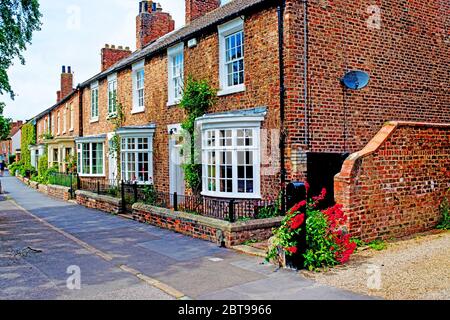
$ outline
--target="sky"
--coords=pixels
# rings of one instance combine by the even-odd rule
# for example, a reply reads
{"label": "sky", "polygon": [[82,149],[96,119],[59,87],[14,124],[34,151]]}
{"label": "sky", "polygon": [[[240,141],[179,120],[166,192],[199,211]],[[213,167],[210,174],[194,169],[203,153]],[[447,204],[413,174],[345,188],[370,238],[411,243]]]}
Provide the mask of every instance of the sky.
{"label": "sky", "polygon": [[[17,95],[13,101],[6,95],[0,95],[0,101],[6,102],[5,116],[18,120],[28,120],[56,103],[56,93],[60,85],[61,66],[71,66],[74,74],[74,86],[88,79],[100,71],[100,50],[107,44],[127,46],[135,50],[135,19],[138,12],[138,0],[40,0],[42,16],[42,30],[34,33],[32,43],[24,53],[26,64],[22,66],[17,60],[8,72],[13,90]],[[176,22],[176,28],[182,27],[185,21],[184,6],[185,0],[158,0],[164,11],[170,13]]]}

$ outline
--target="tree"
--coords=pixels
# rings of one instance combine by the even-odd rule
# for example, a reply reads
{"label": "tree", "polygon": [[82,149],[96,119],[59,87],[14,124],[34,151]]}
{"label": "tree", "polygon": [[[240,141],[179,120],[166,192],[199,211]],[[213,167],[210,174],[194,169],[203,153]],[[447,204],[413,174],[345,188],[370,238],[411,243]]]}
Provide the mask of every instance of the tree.
{"label": "tree", "polygon": [[0,102],[0,141],[6,140],[8,137],[10,133],[11,126],[11,122],[12,120],[3,116],[3,111],[6,103]]}
{"label": "tree", "polygon": [[33,31],[40,30],[41,24],[40,19],[42,15],[39,10],[39,5],[38,0],[1,0],[0,3],[0,96],[4,93],[10,94],[11,98],[14,99],[14,93],[9,82],[7,71],[12,65],[15,58],[18,58],[23,65],[25,61],[21,53],[26,49],[27,44],[31,43]]}

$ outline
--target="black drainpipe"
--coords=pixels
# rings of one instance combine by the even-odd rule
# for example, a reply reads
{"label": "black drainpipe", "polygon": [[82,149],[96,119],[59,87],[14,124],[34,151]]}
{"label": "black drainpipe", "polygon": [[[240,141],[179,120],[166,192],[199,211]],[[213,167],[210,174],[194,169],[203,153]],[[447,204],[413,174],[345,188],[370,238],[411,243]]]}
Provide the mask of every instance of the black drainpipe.
{"label": "black drainpipe", "polygon": [[[78,87],[79,103],[79,117],[78,121],[79,127],[79,137],[83,137],[83,97],[83,93],[84,89],[79,85]],[[78,147],[75,147],[75,151],[77,148]]]}
{"label": "black drainpipe", "polygon": [[285,153],[286,147],[285,112],[285,87],[284,54],[284,20],[285,4],[285,0],[281,0],[281,5],[277,7],[278,18],[279,48],[279,64],[280,97],[280,163],[280,180],[282,196],[281,199],[281,210],[284,215],[286,212],[286,176]]}

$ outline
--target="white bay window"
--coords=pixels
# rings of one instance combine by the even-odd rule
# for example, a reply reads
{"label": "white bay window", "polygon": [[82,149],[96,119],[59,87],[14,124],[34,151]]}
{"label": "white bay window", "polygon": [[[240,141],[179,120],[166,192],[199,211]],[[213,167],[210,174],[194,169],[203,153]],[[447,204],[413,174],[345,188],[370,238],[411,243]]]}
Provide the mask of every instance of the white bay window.
{"label": "white bay window", "polygon": [[121,163],[122,179],[126,181],[135,182],[142,184],[148,184],[153,183],[153,138],[155,127],[152,125],[139,128],[121,128],[118,133],[121,138]]}
{"label": "white bay window", "polygon": [[82,176],[96,176],[103,177],[105,173],[104,170],[104,142],[99,140],[95,140],[91,141],[77,141],[77,162],[78,173]]}
{"label": "white bay window", "polygon": [[260,127],[266,113],[265,107],[242,112],[231,112],[227,114],[213,115],[207,115],[197,120],[202,129],[202,133],[203,195],[228,198],[257,199],[261,197],[260,182],[261,161],[260,156]]}

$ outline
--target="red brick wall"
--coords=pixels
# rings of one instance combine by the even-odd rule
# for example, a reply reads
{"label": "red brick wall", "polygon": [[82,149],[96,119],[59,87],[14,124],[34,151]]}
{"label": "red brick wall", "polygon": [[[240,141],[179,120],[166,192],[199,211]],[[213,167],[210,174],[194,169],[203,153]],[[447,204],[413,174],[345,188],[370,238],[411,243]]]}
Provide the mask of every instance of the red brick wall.
{"label": "red brick wall", "polygon": [[121,47],[116,48],[115,46],[111,46],[107,45],[106,47],[101,50],[101,71],[104,71],[121,60],[127,57],[131,54],[131,51],[127,48],[124,49]]}
{"label": "red brick wall", "polygon": [[187,24],[196,19],[219,7],[220,5],[220,0],[187,0],[185,1],[186,17],[186,24]]}
{"label": "red brick wall", "polygon": [[439,206],[443,199],[445,193],[450,187],[450,124],[436,124],[397,122],[387,123],[370,143],[361,151],[351,156],[344,164],[341,172],[335,179],[336,202],[342,204],[346,213],[349,217],[349,227],[352,234],[365,240],[384,239],[404,236],[431,229],[436,225],[440,218]]}
{"label": "red brick wall", "polygon": [[[253,108],[260,106],[268,106],[268,114],[263,124],[263,129],[271,130],[279,128],[279,93],[277,13],[273,7],[247,16],[244,26],[245,30],[246,64],[245,92],[219,97],[216,106],[209,111],[214,112]],[[184,122],[184,112],[177,106],[167,106],[168,96],[167,55],[163,52],[146,60],[145,67],[145,112],[132,115],[132,75],[131,68],[125,69],[118,73],[118,101],[122,104],[126,116],[125,126],[141,125],[152,123],[157,124],[154,140],[154,179],[155,185],[159,191],[169,192],[169,138],[167,126]],[[199,37],[197,46],[193,48],[185,48],[185,78],[190,75],[197,79],[207,78],[213,87],[219,88],[219,59],[218,34],[214,32]],[[84,90],[83,97],[83,136],[90,136],[114,131],[114,126],[107,119],[107,81],[104,79],[99,82],[99,121],[94,123],[90,123],[90,91],[89,87]],[[262,192],[264,197],[277,196],[279,188],[278,164],[268,163],[263,165],[263,170],[269,170],[269,174],[262,177]],[[108,177],[108,164],[106,159],[105,172]],[[269,149],[273,140],[268,140]],[[278,139],[274,144],[278,147]]]}
{"label": "red brick wall", "polygon": [[[407,121],[450,122],[450,92],[447,87],[450,82],[450,55],[449,22],[450,2],[441,0],[432,1],[370,0],[355,1],[341,0],[309,1],[309,124],[310,146],[304,146],[305,137],[303,91],[303,9],[300,1],[287,0],[287,63],[288,113],[286,117],[288,124],[288,153],[290,178],[302,177],[306,169],[300,158],[303,151],[322,152],[354,152],[363,148],[378,131],[386,121]],[[368,87],[360,91],[349,91],[344,95],[339,79],[350,69],[361,69],[371,74],[371,81]],[[381,10],[381,28],[369,28],[367,22],[373,12],[368,13],[368,6],[377,4]]]}
{"label": "red brick wall", "polygon": [[247,222],[230,223],[219,220],[189,214],[180,212],[174,212],[170,210],[149,206],[138,203],[133,206],[133,219],[140,222],[149,224],[203,240],[213,242],[218,244],[222,239],[226,247],[230,247],[240,245],[249,240],[258,240],[263,241],[268,239],[272,234],[273,228],[279,227],[281,218],[277,218],[260,220],[254,220]]}
{"label": "red brick wall", "polygon": [[[69,99],[63,102],[51,111],[51,116],[54,120],[54,131],[52,134],[54,138],[67,137],[79,137],[80,133],[79,106],[80,92],[78,91],[73,93]],[[70,108],[72,105],[74,112],[74,117],[73,130],[71,130],[70,114]],[[66,130],[64,133],[64,110],[66,110]],[[60,129],[58,135],[57,121],[57,117],[59,113],[60,119],[59,123]],[[46,118],[48,122],[48,116],[47,116],[42,119],[39,120],[38,125],[39,127],[44,118]],[[50,127],[51,129],[51,122]]]}

